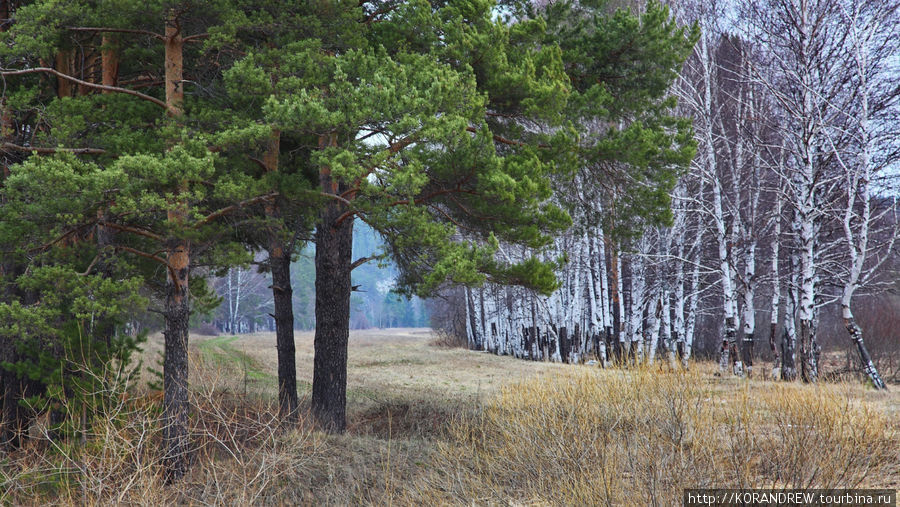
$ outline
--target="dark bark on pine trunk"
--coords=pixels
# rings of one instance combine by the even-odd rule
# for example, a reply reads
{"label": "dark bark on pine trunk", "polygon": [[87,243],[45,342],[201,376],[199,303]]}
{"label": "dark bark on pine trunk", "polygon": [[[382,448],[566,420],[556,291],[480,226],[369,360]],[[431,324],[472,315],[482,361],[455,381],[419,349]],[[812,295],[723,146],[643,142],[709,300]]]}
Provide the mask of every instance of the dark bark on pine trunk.
{"label": "dark bark on pine trunk", "polygon": [[[119,57],[117,49],[114,47],[116,39],[110,35],[104,35],[102,39],[102,44],[104,47],[101,54],[102,69],[101,74],[101,81],[103,85],[110,86],[118,86]],[[113,92],[107,90],[102,93],[108,94]]]}
{"label": "dark bark on pine trunk", "polygon": [[[166,479],[169,484],[178,480],[187,472],[189,461],[188,414],[189,410],[188,391],[188,340],[190,311],[189,304],[189,278],[191,246],[185,239],[170,237],[166,242],[167,275],[164,313],[165,317],[164,376],[163,444],[165,450],[164,463]],[[170,117],[180,122],[183,115],[183,39],[177,13],[173,8],[168,14],[165,27],[165,87],[167,111]],[[180,182],[167,214],[168,221],[177,226],[184,224],[188,217],[188,205],[182,195],[186,190],[186,182]]]}
{"label": "dark bark on pine trunk", "polygon": [[298,399],[296,377],[296,358],[294,332],[294,324],[291,281],[290,276],[290,255],[287,255],[280,241],[276,241],[269,250],[269,260],[271,268],[273,285],[274,315],[276,330],[276,344],[278,359],[279,413],[281,420],[290,424],[296,424],[298,417]]}
{"label": "dark bark on pine trunk", "polygon": [[864,343],[862,330],[853,318],[845,319],[845,326],[857,348],[863,369],[867,376],[872,382],[876,390],[887,390],[887,386],[878,372]]}
{"label": "dark bark on pine trunk", "polygon": [[164,437],[166,453],[165,457],[167,478],[170,482],[182,477],[187,470],[188,460],[188,393],[187,389],[188,367],[188,356],[187,351],[189,310],[185,296],[179,300],[174,295],[175,289],[170,283],[167,287],[164,369]]}
{"label": "dark bark on pine trunk", "polygon": [[[265,207],[265,214],[270,221],[268,253],[271,272],[276,332],[276,345],[278,360],[279,414],[281,420],[289,425],[296,424],[298,417],[298,400],[296,380],[296,359],[292,291],[290,272],[291,248],[286,247],[282,234],[284,230],[279,220],[281,216],[281,209],[278,202],[269,202]],[[280,130],[273,130],[269,138],[263,158],[267,172],[276,173],[279,169],[280,143]]]}
{"label": "dark bark on pine trunk", "polygon": [[182,240],[174,240],[169,248],[169,263],[176,269],[167,277],[165,305],[165,322],[166,320],[164,355],[164,426],[163,431],[166,477],[168,482],[178,481],[186,472],[188,467],[188,414],[189,410],[188,391],[188,358],[189,300],[187,292],[188,286],[188,244]]}
{"label": "dark bark on pine trunk", "polygon": [[[56,69],[63,74],[68,75],[72,75],[72,69],[70,68],[71,60],[71,55],[69,50],[59,50],[56,55]],[[72,84],[68,79],[57,78],[57,95],[59,98],[72,97]]]}
{"label": "dark bark on pine trunk", "polygon": [[[315,236],[316,246],[315,264],[316,268],[316,303],[315,307],[316,327],[314,342],[314,363],[312,401],[312,412],[319,425],[329,432],[342,433],[346,427],[346,398],[347,364],[350,311],[353,218],[345,216],[346,206],[336,200],[330,200],[320,212]],[[319,177],[323,192],[337,196],[345,189],[333,182],[328,171],[323,171]]]}

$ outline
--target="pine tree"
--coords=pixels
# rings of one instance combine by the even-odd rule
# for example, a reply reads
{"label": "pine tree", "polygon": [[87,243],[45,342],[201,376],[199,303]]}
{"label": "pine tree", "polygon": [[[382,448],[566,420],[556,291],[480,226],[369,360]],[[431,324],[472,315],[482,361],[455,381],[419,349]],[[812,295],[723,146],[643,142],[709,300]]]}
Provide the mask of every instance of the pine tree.
{"label": "pine tree", "polygon": [[[388,5],[337,3],[331,9],[313,8],[306,15],[307,38],[256,50],[234,66],[232,78],[275,88],[262,107],[264,122],[309,155],[306,167],[312,173],[318,205],[316,236],[316,352],[312,407],[321,424],[338,432],[345,427],[347,334],[349,329],[350,271],[367,259],[351,259],[353,220],[361,218],[387,238],[391,255],[405,268],[404,284],[424,293],[447,280],[475,282],[486,276],[549,288],[555,283],[548,270],[535,261],[519,267],[502,266],[492,258],[493,238],[485,231],[486,244],[464,244],[452,241],[458,226],[495,230],[498,236],[539,246],[546,242],[541,233],[567,224],[566,214],[545,202],[549,195],[547,156],[522,141],[504,138],[507,154],[495,148],[494,135],[485,122],[485,86],[505,89],[509,102],[530,115],[562,103],[566,89],[554,48],[504,53],[505,43],[511,37],[526,37],[490,20],[490,6],[465,2],[450,2],[436,6],[413,2]],[[466,63],[483,61],[485,84]],[[297,198],[313,189],[300,189]]]}
{"label": "pine tree", "polygon": [[[244,173],[229,170],[214,153],[215,125],[206,121],[217,108],[210,90],[221,77],[202,40],[208,37],[207,29],[217,20],[189,2],[126,4],[110,7],[101,2],[72,2],[63,7],[49,0],[18,9],[15,25],[6,33],[3,76],[15,87],[9,98],[34,135],[22,151],[37,154],[11,170],[5,195],[9,202],[22,204],[24,208],[9,207],[3,226],[12,227],[20,220],[34,227],[34,234],[19,242],[23,251],[47,251],[61,244],[96,248],[95,261],[69,259],[88,275],[112,266],[143,278],[148,286],[159,287],[159,275],[165,276],[163,315],[166,321],[164,379],[164,436],[168,477],[174,481],[186,471],[188,460],[187,342],[190,307],[200,307],[206,293],[202,278],[189,286],[190,272],[196,265],[228,265],[247,255],[231,243],[231,230],[222,220],[237,211],[272,200],[273,194],[253,195],[256,187],[243,185]],[[103,65],[72,66],[67,51],[76,43],[96,55]],[[47,94],[49,76],[56,79],[55,94]],[[208,6],[221,13],[227,12],[227,2]],[[48,183],[69,192],[46,193]],[[55,68],[42,65],[56,55]]]}

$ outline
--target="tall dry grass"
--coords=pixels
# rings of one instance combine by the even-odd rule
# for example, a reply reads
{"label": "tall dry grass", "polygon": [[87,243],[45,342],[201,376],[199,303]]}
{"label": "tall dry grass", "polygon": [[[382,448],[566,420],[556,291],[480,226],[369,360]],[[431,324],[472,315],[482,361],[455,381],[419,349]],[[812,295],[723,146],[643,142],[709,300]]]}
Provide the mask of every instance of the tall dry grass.
{"label": "tall dry grass", "polygon": [[790,488],[835,488],[884,485],[897,478],[900,448],[896,424],[874,407],[855,401],[850,393],[835,386],[812,387],[780,384],[746,384],[721,390],[696,373],[662,373],[645,369],[596,372],[584,369],[577,372],[548,376],[541,381],[511,385],[473,414],[460,418],[451,426],[449,441],[440,443],[434,471],[423,478],[408,498],[411,502],[501,504],[608,505],[679,505],[683,488],[721,487]]}
{"label": "tall dry grass", "polygon": [[[250,505],[268,501],[275,502],[295,492],[291,480],[308,472],[307,466],[319,456],[323,438],[304,423],[291,430],[282,429],[277,422],[277,407],[273,400],[253,399],[236,394],[228,385],[215,380],[226,377],[220,372],[206,370],[201,376],[211,382],[198,384],[190,393],[191,473],[176,485],[166,485],[163,467],[161,394],[144,390],[126,391],[121,381],[99,382],[108,390],[81,394],[97,400],[97,411],[90,419],[81,421],[80,432],[63,438],[48,427],[46,417],[31,427],[26,448],[8,454],[0,460],[0,504],[28,505],[33,504],[94,505],[126,504],[151,505],[182,503]],[[191,366],[202,366],[206,363],[194,359]]]}
{"label": "tall dry grass", "polygon": [[692,487],[895,487],[900,484],[900,425],[878,405],[859,400],[860,392],[844,385],[811,386],[714,378],[702,372],[662,372],[650,369],[604,370],[573,367],[509,386],[483,400],[401,399],[354,415],[347,435],[324,435],[305,422],[290,430],[279,427],[274,397],[261,392],[250,396],[235,372],[195,358],[191,422],[192,466],[187,478],[174,485],[163,484],[159,397],[150,393],[102,392],[110,400],[79,439],[54,440],[45,426],[32,427],[33,443],[26,449],[0,458],[0,504],[187,504],[441,505],[445,504],[668,505],[680,504],[682,488]]}

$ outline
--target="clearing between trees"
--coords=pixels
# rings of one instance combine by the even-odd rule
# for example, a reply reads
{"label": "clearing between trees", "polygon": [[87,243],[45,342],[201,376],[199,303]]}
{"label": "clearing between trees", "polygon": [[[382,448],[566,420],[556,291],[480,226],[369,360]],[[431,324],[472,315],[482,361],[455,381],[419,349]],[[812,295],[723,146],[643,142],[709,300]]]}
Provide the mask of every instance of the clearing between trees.
{"label": "clearing between trees", "polygon": [[[192,342],[190,441],[196,461],[182,482],[164,488],[160,446],[149,445],[161,438],[156,391],[127,396],[103,410],[108,424],[97,424],[87,446],[70,446],[38,438],[33,447],[11,455],[0,467],[0,503],[213,503],[395,504],[402,505],[530,503],[561,505],[619,504],[672,505],[680,502],[682,487],[829,488],[860,487],[900,488],[900,397],[896,389],[879,392],[855,382],[811,385],[715,376],[715,363],[695,363],[687,373],[662,366],[621,369],[526,361],[437,345],[429,329],[389,329],[350,332],[347,433],[334,436],[315,430],[308,412],[312,374],[313,333],[299,333],[296,345],[302,424],[290,431],[278,428],[277,367],[274,333],[198,338]],[[151,365],[163,340],[154,335],[144,349],[144,362]],[[38,436],[45,429],[38,423],[31,432]]]}

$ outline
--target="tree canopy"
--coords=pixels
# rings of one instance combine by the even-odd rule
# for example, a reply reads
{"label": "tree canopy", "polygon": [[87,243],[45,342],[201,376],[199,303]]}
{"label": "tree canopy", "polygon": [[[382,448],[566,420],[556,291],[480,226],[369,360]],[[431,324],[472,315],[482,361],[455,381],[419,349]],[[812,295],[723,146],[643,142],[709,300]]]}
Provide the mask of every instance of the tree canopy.
{"label": "tree canopy", "polygon": [[[668,195],[677,172],[693,155],[688,124],[674,116],[666,91],[693,42],[691,33],[673,24],[666,8],[651,2],[641,16],[620,11],[608,16],[603,2],[559,2],[542,9],[481,0],[276,2],[255,0],[124,2],[38,0],[19,6],[0,49],[6,88],[2,104],[6,158],[0,232],[11,252],[3,271],[8,288],[0,312],[9,335],[58,343],[58,334],[40,326],[26,330],[15,322],[53,323],[67,334],[86,317],[86,299],[103,308],[108,324],[78,330],[96,343],[119,335],[126,315],[149,297],[165,318],[165,422],[169,479],[177,479],[187,467],[187,350],[189,314],[213,303],[203,282],[207,275],[250,262],[256,249],[268,251],[278,325],[279,381],[283,414],[289,417],[297,411],[289,262],[304,241],[315,241],[316,351],[312,409],[322,426],[340,432],[345,427],[347,339],[352,270],[369,259],[351,259],[354,220],[362,220],[386,240],[386,253],[400,265],[400,288],[424,296],[449,283],[476,285],[487,282],[525,286],[547,294],[559,286],[553,271],[559,261],[542,255],[555,236],[570,226],[574,197],[594,202],[592,195],[606,193],[604,205],[587,207],[591,214],[607,207],[624,232],[632,219],[667,222]],[[527,254],[514,259],[499,253],[501,244],[519,245]],[[73,298],[49,297],[64,286]]]}

